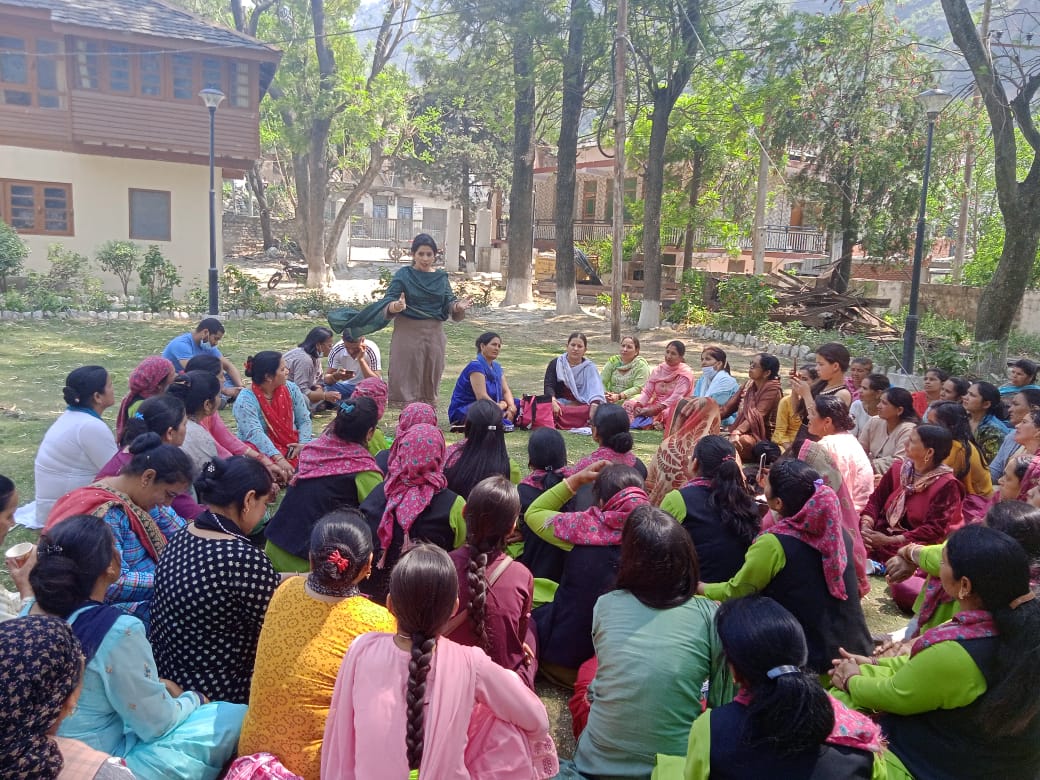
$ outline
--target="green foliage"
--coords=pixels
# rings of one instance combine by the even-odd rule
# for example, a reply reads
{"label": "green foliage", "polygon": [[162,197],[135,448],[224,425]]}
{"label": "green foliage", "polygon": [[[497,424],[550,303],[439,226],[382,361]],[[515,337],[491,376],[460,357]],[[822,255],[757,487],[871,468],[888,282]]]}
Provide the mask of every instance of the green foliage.
{"label": "green foliage", "polygon": [[721,281],[718,286],[719,304],[719,314],[717,320],[721,329],[739,332],[753,332],[767,320],[771,309],[777,302],[775,291],[763,278],[755,276],[729,276]]}
{"label": "green foliage", "polygon": [[[621,306],[622,314],[630,324],[637,325],[641,310],[641,300],[637,299],[632,299],[628,294],[623,293],[621,297]],[[605,293],[599,293],[596,298],[597,305],[601,306],[609,310],[612,306],[612,295]]]}
{"label": "green foliage", "polygon": [[[988,284],[995,272],[1003,250],[1005,232],[1003,220],[999,213],[991,213],[982,221],[974,257],[963,266],[962,283],[971,286],[983,287]],[[1028,288],[1033,289],[1040,287],[1040,247],[1038,247],[1036,259],[1029,277]]]}
{"label": "green foliage", "polygon": [[278,307],[276,299],[272,296],[261,292],[260,284],[254,277],[232,264],[225,264],[223,274],[220,281],[220,295],[221,307],[223,311],[240,310],[249,310],[259,313],[275,311]]}
{"label": "green foliage", "polygon": [[164,257],[157,245],[150,245],[140,265],[139,272],[140,285],[138,289],[138,293],[145,308],[151,313],[174,308],[173,290],[182,282],[176,265]]}
{"label": "green foliage", "polygon": [[95,254],[95,258],[101,268],[115,275],[121,283],[124,297],[129,295],[128,288],[131,276],[141,263],[141,256],[139,247],[133,242],[125,240],[110,240],[102,245]]}
{"label": "green foliage", "polygon": [[0,292],[7,293],[7,277],[19,274],[22,270],[24,261],[28,255],[28,247],[15,230],[8,225],[4,220],[0,218]]}
{"label": "green foliage", "polygon": [[184,298],[179,305],[183,310],[191,314],[203,314],[208,312],[208,287],[196,278],[191,286],[186,289]]}
{"label": "green foliage", "polygon": [[393,273],[388,269],[384,268],[379,271],[378,282],[371,293],[373,300],[378,300],[385,296],[393,279]]}
{"label": "green foliage", "polygon": [[13,290],[0,293],[0,311],[6,311],[23,312],[29,309],[28,305],[23,295],[17,291]]}
{"label": "green foliage", "polygon": [[312,288],[286,299],[284,306],[287,311],[296,314],[306,314],[311,311],[316,311],[323,314],[330,309],[345,306],[345,301],[337,295],[329,293],[321,288]]}
{"label": "green foliage", "polygon": [[706,276],[703,272],[695,270],[688,270],[683,272],[679,286],[679,298],[670,308],[667,314],[667,319],[673,323],[689,325],[705,324],[712,320],[712,312],[704,306],[704,292]]}
{"label": "green foliage", "polygon": [[88,299],[92,300],[103,294],[100,290],[100,281],[89,278],[87,272],[89,261],[85,256],[64,248],[61,244],[53,244],[48,247],[48,257],[50,267],[47,273],[30,272],[24,293],[24,302],[28,309],[51,312],[75,308]]}

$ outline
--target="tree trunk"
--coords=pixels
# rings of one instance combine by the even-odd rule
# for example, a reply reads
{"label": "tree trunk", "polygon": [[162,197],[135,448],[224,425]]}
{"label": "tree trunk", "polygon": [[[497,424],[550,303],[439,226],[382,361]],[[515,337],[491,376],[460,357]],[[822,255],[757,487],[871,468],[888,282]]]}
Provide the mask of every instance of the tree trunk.
{"label": "tree trunk", "polygon": [[842,294],[846,293],[850,282],[853,250],[857,242],[858,232],[854,219],[850,187],[852,186],[853,176],[851,169],[846,169],[846,174],[840,183],[839,187],[842,194],[842,213],[840,227],[842,238],[842,251],[837,265],[833,270],[829,286],[835,291]]}
{"label": "tree trunk", "polygon": [[334,219],[324,250],[325,263],[330,268],[335,265],[337,249],[343,233],[349,223],[355,207],[369,190],[382,168],[387,158],[383,153],[381,145],[374,142],[370,147],[370,155],[369,164],[337,212]]}
{"label": "tree trunk", "polygon": [[514,109],[514,139],[512,176],[510,192],[508,254],[508,277],[502,307],[532,302],[533,196],[533,140],[536,100],[533,66],[534,54],[532,37],[526,31],[518,30],[513,38],[513,63],[515,90]]}
{"label": "tree trunk", "polygon": [[246,179],[250,190],[257,201],[261,229],[263,241],[263,247],[265,251],[278,244],[272,232],[271,216],[269,204],[266,198],[266,186],[261,173],[261,161],[254,161],[253,165],[246,173]]}
{"label": "tree trunk", "polygon": [[670,113],[675,101],[666,88],[654,90],[654,102],[644,184],[643,239],[644,294],[641,305],[638,326],[640,330],[654,329],[660,325],[661,282],[661,212],[663,192],[666,143]]}
{"label": "tree trunk", "polygon": [[684,236],[683,259],[683,273],[692,269],[692,257],[694,245],[695,221],[696,212],[703,175],[703,169],[705,152],[698,150],[693,153],[691,179],[688,186],[689,202],[689,213]]}
{"label": "tree trunk", "polygon": [[462,213],[461,217],[465,260],[459,270],[468,273],[476,270],[476,260],[474,256],[474,248],[470,225],[472,219],[470,158],[466,155],[462,160],[462,196],[461,203]]}
{"label": "tree trunk", "polygon": [[561,123],[558,143],[555,214],[555,236],[556,256],[555,273],[557,314],[573,314],[579,311],[576,289],[576,273],[574,259],[574,217],[576,178],[577,141],[584,91],[583,49],[588,6],[587,0],[571,0],[568,39],[568,50],[563,63]]}

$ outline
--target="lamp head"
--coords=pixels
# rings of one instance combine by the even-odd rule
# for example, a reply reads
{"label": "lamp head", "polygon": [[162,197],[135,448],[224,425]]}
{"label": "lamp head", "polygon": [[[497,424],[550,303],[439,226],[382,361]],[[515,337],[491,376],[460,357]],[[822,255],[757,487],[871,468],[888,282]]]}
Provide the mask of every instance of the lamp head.
{"label": "lamp head", "polygon": [[951,94],[941,89],[930,89],[915,96],[915,100],[924,108],[929,120],[934,120],[945,108],[952,98]]}
{"label": "lamp head", "polygon": [[215,110],[225,98],[225,94],[218,89],[212,88],[204,88],[197,94],[203,101],[207,108],[211,110]]}

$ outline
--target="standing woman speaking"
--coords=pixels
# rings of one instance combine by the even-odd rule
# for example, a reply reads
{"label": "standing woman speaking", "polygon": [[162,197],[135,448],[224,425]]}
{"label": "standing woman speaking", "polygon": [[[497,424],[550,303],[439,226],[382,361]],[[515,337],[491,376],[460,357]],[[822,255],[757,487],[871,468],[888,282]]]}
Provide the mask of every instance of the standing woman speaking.
{"label": "standing woman speaking", "polygon": [[469,299],[458,299],[453,292],[446,271],[435,268],[437,245],[429,234],[418,234],[411,244],[412,264],[397,270],[383,298],[359,311],[351,309],[336,309],[328,312],[328,320],[335,333],[348,328],[358,337],[385,327],[393,319],[394,329],[390,347],[389,368],[389,401],[393,404],[405,405],[413,402],[426,402],[436,407],[439,384],[443,373],[447,341],[443,326],[445,320],[461,321],[472,304]]}

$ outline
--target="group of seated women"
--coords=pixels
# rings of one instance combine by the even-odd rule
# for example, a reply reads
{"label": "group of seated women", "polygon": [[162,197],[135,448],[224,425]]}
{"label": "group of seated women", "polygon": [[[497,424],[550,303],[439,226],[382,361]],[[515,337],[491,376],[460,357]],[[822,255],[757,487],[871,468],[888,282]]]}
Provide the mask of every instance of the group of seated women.
{"label": "group of seated women", "polygon": [[[0,694],[14,703],[15,722],[0,729],[0,775],[105,779],[247,777],[256,765],[303,778],[500,777],[1033,777],[1040,770],[1039,609],[1032,596],[1031,567],[1040,552],[1040,388],[1006,393],[1012,426],[999,442],[986,439],[1004,415],[1000,391],[983,381],[966,385],[932,370],[922,399],[885,383],[839,344],[824,344],[784,398],[776,356],[754,354],[743,385],[732,377],[724,351],[705,348],[699,380],[684,362],[685,344],[672,340],[659,367],[650,369],[632,336],[599,373],[579,332],[547,367],[541,397],[554,421],[530,432],[526,472],[510,460],[504,439],[521,414],[500,363],[501,337],[488,332],[456,384],[448,415],[464,437],[448,447],[434,406],[416,402],[402,409],[390,446],[379,429],[388,391],[378,375],[331,390],[334,375],[304,370],[320,390],[300,388],[279,352],[258,352],[246,367],[252,382],[235,400],[236,437],[218,415],[222,365],[197,355],[179,375],[149,358],[120,409],[120,438],[93,473],[54,499],[37,547],[26,560],[8,563],[19,592],[8,605],[22,615],[0,624]],[[114,396],[106,370],[89,366],[68,376],[65,428],[87,437]],[[861,604],[871,573],[886,573],[896,603],[915,614],[903,636],[880,644],[871,636]],[[574,758],[558,761],[545,707],[534,691],[536,676],[571,690]],[[661,428],[664,439],[648,465],[635,456],[632,429]],[[596,447],[572,464],[560,429],[588,429]],[[13,484],[0,478],[0,534],[6,533],[17,498]],[[318,360],[328,345],[319,332],[293,361]],[[332,408],[327,427],[314,437],[310,415],[322,403]]]}

